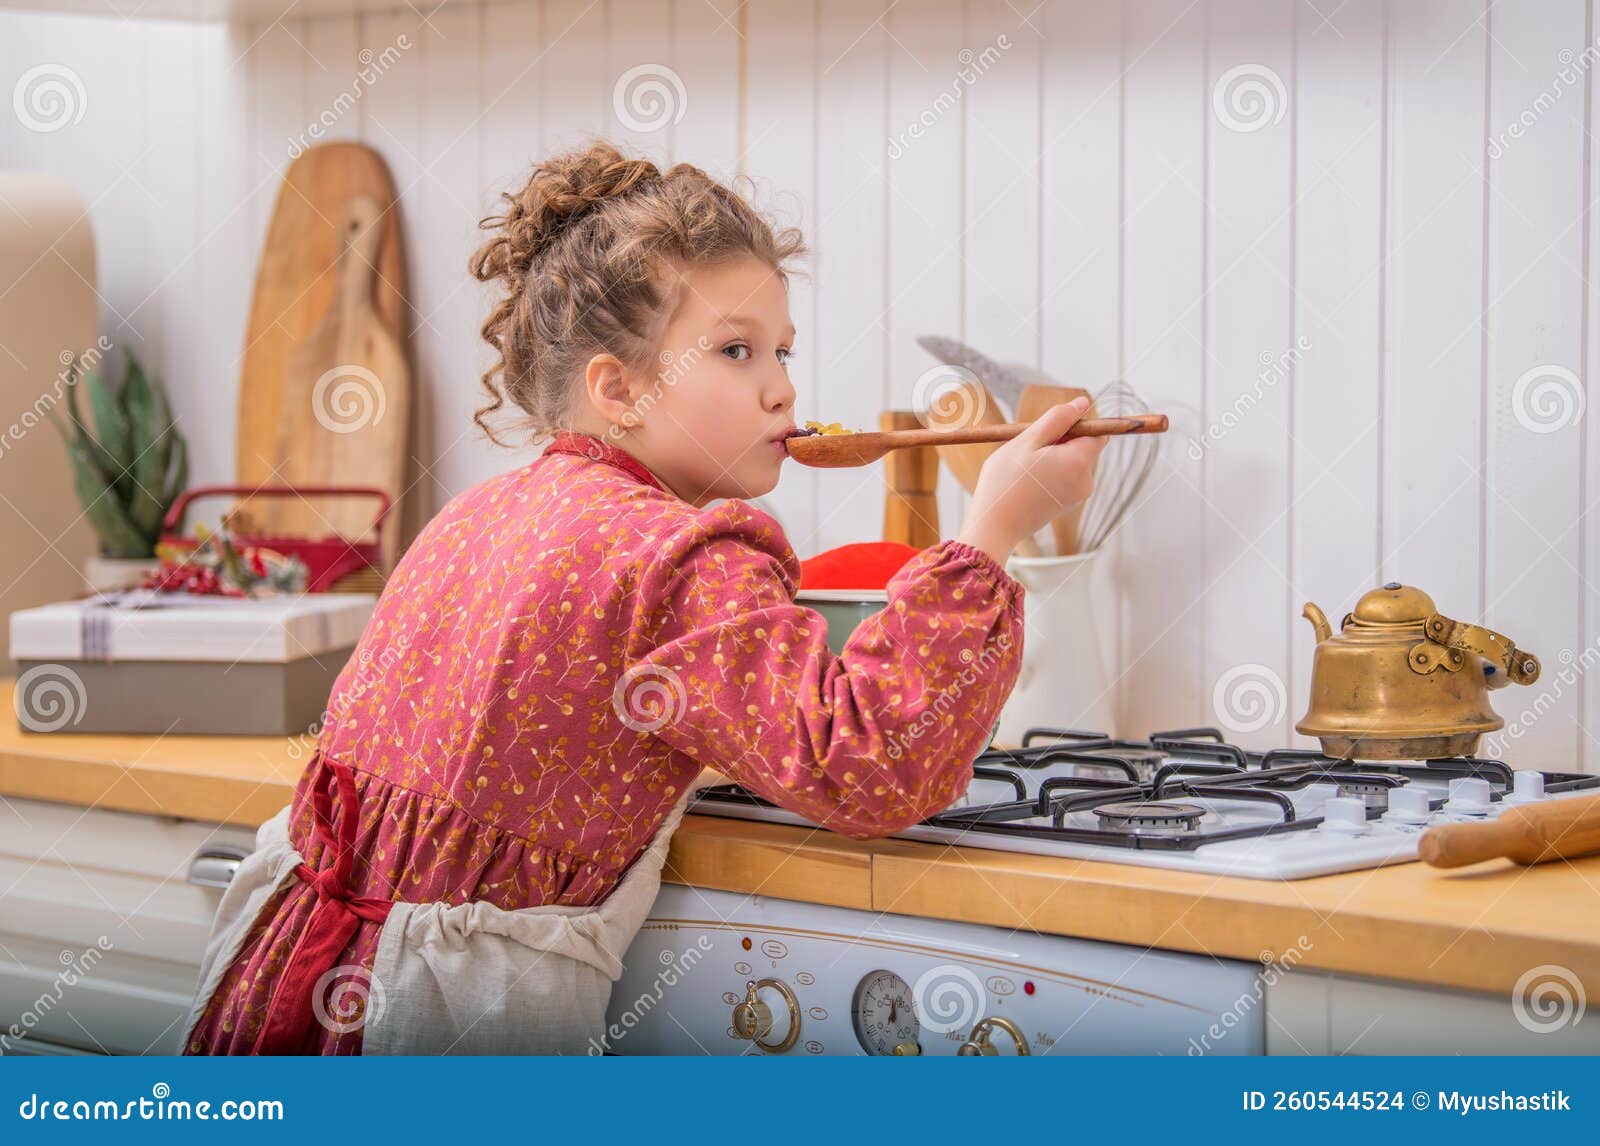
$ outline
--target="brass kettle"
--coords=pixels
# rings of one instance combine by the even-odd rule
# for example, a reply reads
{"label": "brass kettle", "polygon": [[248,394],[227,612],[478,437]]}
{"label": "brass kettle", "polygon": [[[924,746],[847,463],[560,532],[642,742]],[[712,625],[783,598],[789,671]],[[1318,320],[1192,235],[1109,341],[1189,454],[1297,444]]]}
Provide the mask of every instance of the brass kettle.
{"label": "brass kettle", "polygon": [[1295,727],[1302,734],[1319,738],[1327,756],[1376,760],[1429,759],[1473,754],[1482,734],[1504,726],[1489,704],[1488,691],[1514,682],[1528,686],[1539,678],[1540,660],[1492,630],[1455,621],[1437,612],[1433,599],[1421,590],[1392,582],[1366,593],[1344,619],[1336,636],[1321,608],[1307,602],[1302,613],[1315,627],[1317,639],[1312,671],[1309,709]]}

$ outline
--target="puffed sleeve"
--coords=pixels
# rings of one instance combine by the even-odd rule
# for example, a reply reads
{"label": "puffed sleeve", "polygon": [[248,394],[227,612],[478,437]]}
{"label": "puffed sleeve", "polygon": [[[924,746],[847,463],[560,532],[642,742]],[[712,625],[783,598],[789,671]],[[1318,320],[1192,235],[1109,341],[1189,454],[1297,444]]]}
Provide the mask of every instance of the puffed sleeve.
{"label": "puffed sleeve", "polygon": [[941,541],[913,558],[890,580],[886,606],[857,626],[839,656],[830,652],[823,616],[793,601],[800,565],[776,520],[741,500],[729,500],[695,514],[639,571],[637,602],[616,697],[630,727],[661,738],[702,765],[721,771],[772,802],[847,836],[865,839],[891,834],[949,806],[962,791],[1020,671],[1023,636],[1022,587],[988,553],[956,540]]}

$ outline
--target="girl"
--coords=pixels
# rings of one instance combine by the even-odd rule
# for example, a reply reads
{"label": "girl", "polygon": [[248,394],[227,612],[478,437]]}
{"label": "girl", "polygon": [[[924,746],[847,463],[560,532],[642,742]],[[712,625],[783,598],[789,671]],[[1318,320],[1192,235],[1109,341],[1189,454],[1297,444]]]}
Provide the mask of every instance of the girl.
{"label": "girl", "polygon": [[291,805],[264,826],[220,906],[184,1046],[189,1053],[567,1052],[601,1045],[609,988],[657,890],[666,846],[702,769],[710,766],[779,805],[856,839],[887,836],[946,807],[959,796],[1020,669],[1023,590],[1002,568],[1013,546],[1087,493],[1099,439],[1053,445],[1083,412],[1083,403],[1058,407],[989,458],[960,535],[921,552],[890,581],[887,606],[856,629],[841,655],[830,654],[821,616],[794,603],[800,564],[777,523],[745,501],[775,487],[794,425],[786,267],[804,249],[796,231],[774,231],[743,198],[687,163],[665,170],[598,143],[538,165],[471,261],[472,274],[505,290],[481,331],[500,359],[482,380],[492,399],[474,420],[499,444],[484,416],[514,405],[533,438],[554,437],[540,458],[454,496],[403,555],[330,699],[329,714]]}

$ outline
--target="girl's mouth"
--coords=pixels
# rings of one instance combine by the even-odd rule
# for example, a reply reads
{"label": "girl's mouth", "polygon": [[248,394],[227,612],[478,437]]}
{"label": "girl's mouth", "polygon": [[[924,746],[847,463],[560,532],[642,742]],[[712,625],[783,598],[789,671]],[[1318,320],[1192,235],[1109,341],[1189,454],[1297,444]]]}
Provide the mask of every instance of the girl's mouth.
{"label": "girl's mouth", "polygon": [[771,440],[775,447],[787,457],[787,450],[786,443],[790,438],[802,436],[809,436],[818,432],[812,429],[791,426],[781,435]]}

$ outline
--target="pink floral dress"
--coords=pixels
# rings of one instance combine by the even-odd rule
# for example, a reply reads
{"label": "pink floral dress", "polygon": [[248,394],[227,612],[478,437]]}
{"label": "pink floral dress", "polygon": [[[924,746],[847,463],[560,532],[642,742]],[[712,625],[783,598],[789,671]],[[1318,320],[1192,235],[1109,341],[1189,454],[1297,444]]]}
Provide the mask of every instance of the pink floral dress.
{"label": "pink floral dress", "polygon": [[371,966],[389,908],[399,901],[485,902],[510,911],[535,905],[593,906],[605,900],[703,769],[709,765],[784,807],[855,839],[888,835],[950,805],[962,790],[1020,670],[1023,633],[1022,587],[982,550],[947,539],[916,556],[888,584],[888,605],[856,628],[841,656],[829,652],[823,618],[794,602],[800,563],[774,518],[737,499],[699,510],[667,491],[636,459],[600,438],[564,433],[536,461],[458,494],[428,524],[392,574],[357,649],[333,687],[327,720],[287,814],[287,838],[305,862],[266,899],[209,995],[198,998],[186,1053],[360,1053],[360,1025],[313,1021],[310,992],[331,966]]}

